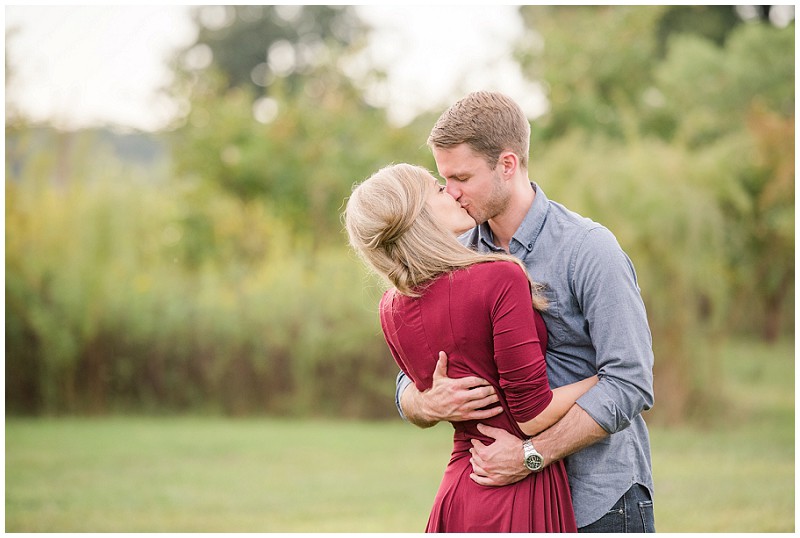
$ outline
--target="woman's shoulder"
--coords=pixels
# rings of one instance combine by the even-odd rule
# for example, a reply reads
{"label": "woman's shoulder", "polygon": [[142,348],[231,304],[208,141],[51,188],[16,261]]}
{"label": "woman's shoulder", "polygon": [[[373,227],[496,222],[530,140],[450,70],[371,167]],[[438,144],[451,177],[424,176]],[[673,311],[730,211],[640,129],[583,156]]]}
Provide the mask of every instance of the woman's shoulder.
{"label": "woman's shoulder", "polygon": [[455,286],[467,286],[472,294],[482,289],[481,297],[488,294],[494,296],[502,290],[524,286],[529,286],[529,280],[523,269],[515,261],[495,260],[475,264],[455,272],[451,281]]}
{"label": "woman's shoulder", "polygon": [[382,314],[388,309],[390,308],[396,293],[396,288],[392,288],[385,291],[379,301],[379,312]]}
{"label": "woman's shoulder", "polygon": [[381,304],[385,302],[391,302],[396,296],[401,295],[395,287],[390,288],[385,290],[380,299]]}
{"label": "woman's shoulder", "polygon": [[498,260],[480,263],[470,267],[470,272],[477,277],[484,278],[489,278],[493,280],[500,279],[506,279],[521,278],[527,280],[527,277],[520,265],[512,261]]}

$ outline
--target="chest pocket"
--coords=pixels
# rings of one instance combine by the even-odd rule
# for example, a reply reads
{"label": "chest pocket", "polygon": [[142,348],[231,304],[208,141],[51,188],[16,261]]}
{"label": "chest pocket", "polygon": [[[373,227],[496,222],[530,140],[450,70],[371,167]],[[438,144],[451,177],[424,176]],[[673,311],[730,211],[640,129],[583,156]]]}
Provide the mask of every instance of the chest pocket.
{"label": "chest pocket", "polygon": [[568,333],[566,325],[563,318],[565,306],[563,302],[559,302],[559,297],[555,290],[549,288],[539,291],[546,299],[548,303],[547,309],[541,313],[546,325],[548,334],[548,347],[557,347],[565,342]]}

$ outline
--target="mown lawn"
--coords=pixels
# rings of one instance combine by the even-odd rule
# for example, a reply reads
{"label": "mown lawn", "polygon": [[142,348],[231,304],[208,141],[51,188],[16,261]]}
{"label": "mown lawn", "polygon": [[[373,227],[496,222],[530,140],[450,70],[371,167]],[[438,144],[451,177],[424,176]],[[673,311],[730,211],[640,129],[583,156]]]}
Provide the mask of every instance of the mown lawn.
{"label": "mown lawn", "polygon": [[[445,424],[424,432],[396,421],[382,423],[176,417],[170,418],[114,417],[108,418],[6,419],[5,532],[418,532],[423,530],[431,503],[450,450],[450,430]],[[736,419],[708,427],[651,428],[656,494],[656,515],[658,532],[794,532],[794,344],[788,342],[776,347],[740,343],[726,355],[725,390],[737,404],[729,410]]]}

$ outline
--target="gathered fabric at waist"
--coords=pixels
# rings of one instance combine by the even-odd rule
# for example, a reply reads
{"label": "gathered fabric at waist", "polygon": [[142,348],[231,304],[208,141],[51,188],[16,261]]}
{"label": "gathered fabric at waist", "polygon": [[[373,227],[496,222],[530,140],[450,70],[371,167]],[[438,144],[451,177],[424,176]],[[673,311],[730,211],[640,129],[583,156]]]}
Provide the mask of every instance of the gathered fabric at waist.
{"label": "gathered fabric at waist", "polygon": [[454,444],[465,443],[467,452],[471,446],[471,439],[476,439],[486,445],[492,444],[494,439],[483,434],[477,428],[478,424],[482,424],[496,428],[502,429],[522,440],[529,438],[519,429],[517,424],[510,419],[506,414],[501,414],[488,419],[458,422],[451,422],[454,429]]}
{"label": "gathered fabric at waist", "polygon": [[521,480],[502,487],[480,485],[471,479],[472,468],[469,451],[472,447],[472,439],[478,439],[487,444],[493,441],[475,430],[476,436],[468,428],[455,431],[453,451],[435,499],[427,527],[425,532],[491,532],[495,533],[518,532],[577,532],[568,481],[563,461],[556,462],[537,473],[531,473]]}

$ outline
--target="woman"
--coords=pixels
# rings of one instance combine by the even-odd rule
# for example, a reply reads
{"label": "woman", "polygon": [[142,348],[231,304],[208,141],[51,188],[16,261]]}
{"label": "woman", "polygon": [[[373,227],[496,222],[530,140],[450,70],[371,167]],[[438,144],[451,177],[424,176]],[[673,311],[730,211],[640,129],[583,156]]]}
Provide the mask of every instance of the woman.
{"label": "woman", "polygon": [[[393,286],[380,301],[380,315],[383,332],[394,359],[421,391],[430,388],[439,350],[447,353],[449,377],[479,376],[492,383],[504,412],[482,423],[505,429],[524,439],[554,424],[581,395],[598,381],[596,377],[550,391],[545,366],[546,329],[536,308],[547,306],[535,293],[523,265],[514,257],[497,254],[479,254],[458,243],[457,235],[475,226],[475,222],[426,170],[405,163],[384,168],[355,188],[347,204],[345,220],[351,244],[365,262]],[[515,484],[497,488],[481,486],[471,480],[470,439],[477,439],[486,444],[493,442],[478,431],[476,421],[454,422],[454,448],[432,508],[426,532],[577,532],[564,465],[559,461]]]}

